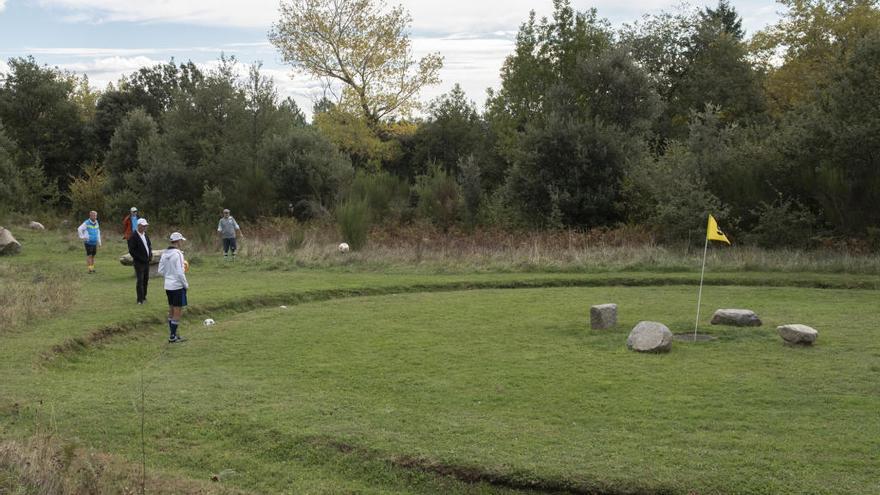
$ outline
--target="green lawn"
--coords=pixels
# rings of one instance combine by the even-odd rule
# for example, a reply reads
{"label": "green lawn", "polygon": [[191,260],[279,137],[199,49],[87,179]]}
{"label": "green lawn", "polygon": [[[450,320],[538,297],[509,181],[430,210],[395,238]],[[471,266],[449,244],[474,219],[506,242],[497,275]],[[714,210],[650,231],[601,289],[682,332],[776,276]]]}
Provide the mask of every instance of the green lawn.
{"label": "green lawn", "polygon": [[[625,350],[626,333],[638,320],[658,320],[681,332],[692,331],[698,273],[435,273],[397,268],[392,275],[350,266],[325,270],[301,269],[273,259],[227,265],[205,254],[193,266],[190,316],[180,328],[189,342],[167,346],[160,280],[154,281],[147,306],[134,306],[133,275],[103,250],[95,277],[79,272],[81,253],[32,234],[27,239],[44,248],[0,261],[31,276],[31,270],[73,270],[78,289],[71,308],[0,333],[0,438],[20,438],[48,429],[69,440],[140,463],[140,373],[145,381],[147,469],[172,477],[206,480],[214,473],[227,473],[217,485],[261,493],[508,493],[536,492],[615,493],[880,493],[876,466],[880,464],[880,343],[876,338],[880,293],[872,289],[817,289],[812,286],[876,287],[876,276],[814,274],[708,273],[708,282],[738,284],[707,286],[703,295],[704,323],[717,307],[749,307],[766,322],[762,328],[700,327],[719,338],[709,343],[676,343],[668,355],[641,355]],[[798,322],[819,328],[820,338],[813,348],[785,347],[775,332],[775,325]],[[618,302],[621,322],[613,332],[588,330],[589,305],[607,302]],[[84,349],[65,344],[119,324],[124,333]],[[199,324],[208,315],[219,322],[211,328]]]}

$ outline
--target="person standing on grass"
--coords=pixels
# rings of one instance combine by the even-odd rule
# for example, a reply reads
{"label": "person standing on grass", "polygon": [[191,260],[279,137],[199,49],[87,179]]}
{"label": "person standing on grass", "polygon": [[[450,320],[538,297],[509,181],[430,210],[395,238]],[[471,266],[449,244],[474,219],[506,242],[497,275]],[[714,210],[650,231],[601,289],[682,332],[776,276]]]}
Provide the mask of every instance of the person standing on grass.
{"label": "person standing on grass", "polygon": [[130,213],[123,220],[123,236],[126,241],[130,239],[137,230],[137,226],[139,218],[138,213],[138,209],[135,207],[130,207]]}
{"label": "person standing on grass", "polygon": [[235,219],[231,215],[229,209],[223,209],[223,217],[219,220],[217,231],[221,235],[224,254],[224,260],[229,262],[229,253],[231,250],[232,260],[234,261],[236,254],[237,245],[236,240],[236,232],[238,232],[238,236],[242,237],[240,228]]}
{"label": "person standing on grass", "polygon": [[171,245],[164,251],[160,259],[158,271],[164,278],[164,285],[169,306],[168,320],[170,332],[168,343],[175,343],[186,340],[178,334],[178,328],[183,309],[187,304],[187,297],[188,282],[185,274],[187,266],[183,253],[180,249],[182,242],[186,240],[180,232],[174,232],[170,236]]}
{"label": "person standing on grass", "polygon": [[128,240],[128,252],[132,256],[136,277],[136,290],[137,304],[141,305],[146,302],[147,290],[149,278],[149,268],[152,257],[151,242],[146,233],[146,227],[149,225],[146,219],[140,217],[137,222],[135,234],[130,236]]}
{"label": "person standing on grass", "polygon": [[101,238],[100,227],[97,218],[97,211],[89,211],[89,218],[82,223],[77,229],[79,238],[84,242],[88,271],[89,275],[95,273],[95,263],[94,259],[96,255],[97,247],[102,245]]}

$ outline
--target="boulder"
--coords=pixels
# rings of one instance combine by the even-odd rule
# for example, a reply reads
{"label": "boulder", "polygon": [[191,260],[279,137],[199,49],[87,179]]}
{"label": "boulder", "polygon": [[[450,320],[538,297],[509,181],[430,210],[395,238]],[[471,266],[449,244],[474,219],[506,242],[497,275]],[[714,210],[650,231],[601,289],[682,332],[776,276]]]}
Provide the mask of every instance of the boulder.
{"label": "boulder", "polygon": [[811,345],[814,343],[818,336],[818,331],[808,326],[800,324],[788,324],[786,325],[778,326],[777,331],[781,337],[785,342],[790,344]]}
{"label": "boulder", "polygon": [[753,311],[744,309],[717,309],[711,320],[712,325],[748,326],[761,326],[762,322],[759,318]]}
{"label": "boulder", "polygon": [[639,352],[667,352],[671,350],[673,339],[673,335],[669,328],[658,322],[646,321],[642,321],[635,326],[630,333],[627,340],[627,347],[631,350]]}
{"label": "boulder", "polygon": [[11,255],[18,254],[21,249],[21,245],[14,237],[10,231],[0,226],[0,255]]}
{"label": "boulder", "polygon": [[40,223],[35,221],[31,221],[29,224],[29,228],[33,230],[45,230],[45,227]]}
{"label": "boulder", "polygon": [[[152,265],[157,265],[164,251],[165,250],[152,250],[152,257],[150,263]],[[133,259],[129,253],[126,253],[119,258],[120,263],[125,266],[133,266]]]}
{"label": "boulder", "polygon": [[609,303],[610,304],[593,305],[590,310],[590,321],[592,329],[607,329],[615,327],[617,323],[617,305]]}

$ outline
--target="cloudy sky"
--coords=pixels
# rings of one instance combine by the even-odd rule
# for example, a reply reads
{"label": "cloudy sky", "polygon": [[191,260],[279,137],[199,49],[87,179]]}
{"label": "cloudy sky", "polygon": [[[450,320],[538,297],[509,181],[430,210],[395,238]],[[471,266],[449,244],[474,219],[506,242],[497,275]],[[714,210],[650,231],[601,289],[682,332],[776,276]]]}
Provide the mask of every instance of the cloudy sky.
{"label": "cloudy sky", "polygon": [[[208,66],[223,53],[235,56],[244,65],[261,60],[265,72],[273,77],[283,96],[293,96],[304,110],[310,111],[313,99],[321,94],[320,84],[303,76],[294,74],[283,64],[277,51],[267,42],[267,33],[278,16],[278,0],[0,0],[0,72],[4,71],[7,58],[33,55],[38,62],[89,75],[91,85],[101,88],[140,67],[168,61],[172,57],[179,62],[189,60]],[[441,84],[424,90],[421,98],[426,101],[449,90],[455,82],[461,84],[471,99],[480,105],[484,102],[486,88],[499,86],[498,73],[504,59],[513,49],[515,33],[531,9],[544,16],[552,12],[552,0],[402,0],[413,19],[411,36],[416,54],[439,51],[445,58]],[[635,21],[644,14],[670,10],[680,3],[676,0],[597,0],[593,1],[571,0],[578,11],[594,7],[615,26]],[[781,6],[769,0],[732,0],[749,34],[777,20]],[[718,0],[691,0],[693,6],[715,5]]]}

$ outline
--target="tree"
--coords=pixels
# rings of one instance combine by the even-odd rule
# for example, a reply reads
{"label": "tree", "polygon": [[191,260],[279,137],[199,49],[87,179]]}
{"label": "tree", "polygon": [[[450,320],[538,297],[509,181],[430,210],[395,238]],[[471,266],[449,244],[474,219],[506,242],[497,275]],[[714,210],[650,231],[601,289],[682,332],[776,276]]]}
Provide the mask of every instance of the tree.
{"label": "tree", "polygon": [[468,100],[460,86],[456,84],[450,92],[439,97],[430,104],[428,121],[420,126],[414,137],[414,150],[411,159],[413,172],[427,172],[428,163],[436,163],[443,167],[445,171],[453,175],[458,175],[457,165],[461,159],[476,152],[483,139],[483,125],[473,102]]}
{"label": "tree", "polygon": [[116,88],[110,87],[98,98],[94,126],[95,134],[99,147],[106,148],[116,128],[124,117],[135,108],[141,108],[148,113],[157,124],[162,124],[165,113],[174,107],[175,100],[182,93],[192,92],[204,79],[204,74],[191,62],[175,64],[173,59],[167,63],[142,68],[133,74],[120,80]]}
{"label": "tree", "polygon": [[0,213],[17,206],[19,200],[19,196],[23,193],[23,189],[18,168],[13,158],[17,148],[13,142],[7,137],[3,128],[2,123],[0,123]]}
{"label": "tree", "polygon": [[107,184],[111,193],[119,192],[127,187],[135,190],[139,188],[137,182],[132,183],[128,178],[129,174],[139,168],[138,154],[139,145],[144,141],[158,135],[158,127],[152,118],[141,108],[137,108],[125,116],[113,135],[108,149],[105,155],[104,166],[107,176]]}
{"label": "tree", "polygon": [[642,21],[632,26],[625,26],[621,33],[622,44],[630,50],[640,66],[648,72],[666,105],[654,127],[661,146],[669,139],[685,139],[688,134],[688,123],[692,112],[703,112],[708,104],[720,108],[722,119],[726,122],[748,123],[764,113],[764,99],[761,83],[761,75],[749,58],[748,48],[743,41],[744,34],[738,14],[725,0],[721,0],[716,8],[706,8],[700,11],[686,10],[644,17]]}
{"label": "tree", "polygon": [[[774,25],[757,33],[753,38],[751,48],[763,61],[769,73],[766,85],[771,111],[778,117],[813,97],[815,90],[821,90],[827,86],[838,71],[848,55],[867,34],[880,28],[880,11],[875,0],[776,0],[787,9],[783,17]],[[775,62],[780,56],[783,60],[781,65]]]}
{"label": "tree", "polygon": [[321,134],[311,127],[292,127],[282,134],[271,136],[263,142],[259,151],[259,162],[265,166],[279,200],[276,210],[304,202],[313,202],[328,208],[331,205],[342,185],[352,173],[351,164],[345,156]]}
{"label": "tree", "polygon": [[510,206],[519,210],[523,219],[530,225],[549,227],[573,226],[578,227],[593,227],[610,225],[621,218],[619,203],[622,180],[627,161],[638,158],[643,152],[639,136],[626,132],[616,125],[605,124],[598,118],[578,108],[574,91],[565,87],[559,87],[547,97],[544,117],[529,124],[515,151],[515,160],[505,182]]}
{"label": "tree", "polygon": [[880,214],[877,207],[880,202],[880,94],[876,91],[880,84],[880,29],[857,41],[838,73],[831,78],[824,91],[816,93],[813,101],[806,102],[795,109],[784,127],[783,151],[790,165],[790,175],[799,179],[801,188],[819,205],[826,218],[839,233],[850,235],[864,235],[867,228],[880,225]]}
{"label": "tree", "polygon": [[90,146],[84,144],[85,118],[74,99],[76,87],[74,78],[56,68],[41,66],[31,57],[9,59],[10,70],[0,91],[0,117],[10,138],[16,142],[21,151],[27,155],[27,161],[41,164],[50,181],[65,184],[69,176],[78,174],[83,164],[90,159]]}
{"label": "tree", "polygon": [[416,96],[422,87],[439,82],[438,73],[442,65],[442,58],[438,53],[429,54],[417,61],[413,58],[408,31],[411,18],[401,5],[387,10],[383,0],[286,0],[281,3],[281,19],[271,27],[269,39],[281,52],[284,60],[303,72],[323,80],[330,89],[334,81],[343,85],[340,103],[357,111],[374,130],[382,120],[393,115],[407,114],[416,104]]}

